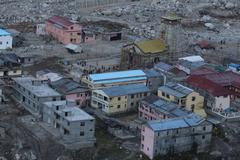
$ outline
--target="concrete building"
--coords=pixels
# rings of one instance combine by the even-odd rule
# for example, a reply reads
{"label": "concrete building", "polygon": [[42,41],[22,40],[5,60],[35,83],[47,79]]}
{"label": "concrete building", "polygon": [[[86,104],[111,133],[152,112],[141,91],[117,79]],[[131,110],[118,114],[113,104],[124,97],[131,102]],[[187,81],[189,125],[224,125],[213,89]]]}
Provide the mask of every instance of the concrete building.
{"label": "concrete building", "polygon": [[57,101],[65,98],[60,95],[62,94],[60,94],[48,86],[47,81],[42,81],[30,76],[26,77],[23,77],[13,78],[14,84],[13,88],[15,89],[14,95],[17,101],[19,101],[24,107],[27,110],[32,114],[37,116],[41,116],[43,108],[42,107],[42,103],[50,101]]}
{"label": "concrete building", "polygon": [[43,121],[49,125],[57,130],[60,134],[61,139],[63,140],[65,144],[76,145],[78,149],[79,148],[86,147],[91,147],[95,144],[96,140],[95,135],[95,119],[91,116],[82,110],[76,107],[66,103],[66,101],[52,101],[50,102],[45,102],[43,106]]}
{"label": "concrete building", "polygon": [[67,44],[71,43],[73,44],[77,44],[81,43],[82,27],[79,25],[63,17],[57,16],[53,16],[47,20],[45,24],[46,26],[45,31],[46,29],[46,32],[55,38],[60,42],[66,45]]}
{"label": "concrete building", "polygon": [[127,71],[109,72],[105,73],[93,74],[91,74],[85,77],[83,77],[82,82],[88,86],[89,88],[94,89],[106,88],[107,87],[123,85],[134,84],[146,84],[147,78],[146,74],[141,70],[129,70]]}
{"label": "concrete building", "polygon": [[186,108],[186,109],[194,112],[200,115],[205,117],[206,115],[206,114],[203,107],[204,105],[204,97],[202,96],[198,93],[194,91],[194,90],[180,84],[170,82],[165,85],[158,88],[158,95],[159,97],[168,101],[173,102],[177,104],[182,107]]}
{"label": "concrete building", "polygon": [[187,84],[196,90],[203,95],[204,95],[205,99],[205,107],[206,105],[207,109],[214,110],[218,112],[221,112],[229,108],[230,106],[230,98],[233,93],[233,92],[230,91],[218,84],[213,82],[210,80],[201,76],[194,75],[189,77],[188,78],[186,81]]}
{"label": "concrete building", "polygon": [[125,112],[132,110],[137,110],[138,104],[139,106],[139,101],[143,99],[145,97],[150,95],[150,90],[143,84],[130,84],[132,85],[117,86],[113,86],[113,87],[96,90],[92,90],[91,106],[95,108],[100,108],[104,112],[107,114],[113,114]]}
{"label": "concrete building", "polygon": [[191,112],[179,107],[177,104],[170,102],[164,100],[154,95],[152,95],[147,97],[141,101],[138,109],[139,113],[139,119],[146,121],[151,120],[158,120],[171,118],[182,117],[187,115],[191,113]]}
{"label": "concrete building", "polygon": [[56,91],[65,96],[67,101],[69,101],[73,102],[76,106],[81,107],[85,107],[90,105],[90,93],[91,93],[89,89],[85,86],[81,85],[80,84],[76,82],[71,79],[67,78],[62,78],[62,79],[52,82],[51,82],[50,86],[56,90]]}
{"label": "concrete building", "polygon": [[46,35],[46,28],[45,30],[46,26],[45,24],[37,24],[36,27],[36,34],[39,35]]}
{"label": "concrete building", "polygon": [[143,71],[146,73],[147,79],[147,86],[152,92],[152,93],[156,94],[158,90],[158,87],[165,84],[166,82],[166,76],[163,74],[159,72],[158,72],[154,69],[150,69]]}
{"label": "concrete building", "polygon": [[199,152],[206,152],[211,142],[212,132],[212,124],[200,117],[195,114],[191,114],[187,116],[171,119],[163,120],[149,121],[144,125],[142,126],[141,133],[141,151],[145,154],[152,160],[156,155],[160,154],[161,155],[165,155],[169,153],[173,154],[196,149]]}
{"label": "concrete building", "polygon": [[166,59],[167,55],[168,48],[164,41],[156,39],[157,40],[149,40],[138,42],[134,42],[134,43],[123,46],[122,50],[121,61],[120,67],[124,69],[135,68],[149,67],[153,67],[153,64],[165,59]]}
{"label": "concrete building", "polygon": [[12,48],[12,43],[13,39],[9,32],[6,31],[2,29],[0,29],[0,49],[5,49]]}
{"label": "concrete building", "polygon": [[12,54],[8,53],[10,54],[1,54],[0,57],[0,77],[2,78],[6,78],[17,77],[22,75],[22,68],[20,59],[16,54]]}

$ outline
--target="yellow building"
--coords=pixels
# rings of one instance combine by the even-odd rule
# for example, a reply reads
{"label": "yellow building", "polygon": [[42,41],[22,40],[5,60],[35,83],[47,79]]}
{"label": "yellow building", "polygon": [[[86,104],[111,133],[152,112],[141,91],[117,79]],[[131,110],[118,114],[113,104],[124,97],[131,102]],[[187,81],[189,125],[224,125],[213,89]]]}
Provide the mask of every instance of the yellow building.
{"label": "yellow building", "polygon": [[112,114],[127,112],[128,111],[137,109],[138,105],[139,105],[139,101],[146,97],[150,95],[150,90],[143,84],[130,84],[132,85],[115,86],[92,91],[91,105],[92,107],[101,109],[104,112],[109,115]]}
{"label": "yellow building", "polygon": [[194,112],[201,116],[205,117],[206,115],[204,108],[204,97],[202,96],[198,93],[191,89],[180,84],[178,84],[170,82],[163,86],[159,87],[158,92],[158,96],[161,98],[171,102],[177,103],[178,105]]}

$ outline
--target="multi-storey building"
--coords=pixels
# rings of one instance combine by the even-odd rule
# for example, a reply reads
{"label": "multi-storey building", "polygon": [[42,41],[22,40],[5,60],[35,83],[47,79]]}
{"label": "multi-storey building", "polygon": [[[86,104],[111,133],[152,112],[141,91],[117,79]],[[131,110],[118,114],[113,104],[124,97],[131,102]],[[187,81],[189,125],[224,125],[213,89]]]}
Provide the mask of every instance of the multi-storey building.
{"label": "multi-storey building", "polygon": [[81,41],[82,27],[79,25],[63,17],[57,16],[53,16],[47,20],[45,24],[45,32],[49,34],[55,38],[60,42],[64,44],[68,44],[70,43],[75,44],[79,44]]}
{"label": "multi-storey building", "polygon": [[182,117],[187,115],[191,113],[191,112],[184,109],[185,108],[180,108],[177,104],[170,102],[164,100],[154,95],[152,95],[147,97],[141,101],[138,109],[139,113],[139,119],[146,121],[151,120],[158,120],[171,118]]}
{"label": "multi-storey building", "polygon": [[165,85],[158,88],[158,95],[159,97],[168,101],[176,103],[180,106],[197,113],[198,114],[202,116],[206,116],[206,114],[203,108],[204,104],[204,97],[202,96],[198,93],[191,89],[180,84],[170,82]]}
{"label": "multi-storey building", "polygon": [[67,104],[66,101],[51,101],[53,102],[48,102],[44,103],[43,116],[43,121],[56,129],[60,134],[61,139],[65,141],[66,144],[72,144],[70,143],[78,144],[79,149],[80,148],[85,147],[91,147],[95,144],[96,140],[95,135],[95,119],[84,111],[71,104]]}
{"label": "multi-storey building", "polygon": [[212,132],[212,124],[200,117],[193,113],[187,116],[171,119],[163,120],[149,121],[144,125],[142,126],[141,133],[141,151],[145,154],[152,160],[158,154],[164,155],[170,153],[178,153],[186,151],[189,151],[193,149],[199,152],[203,152],[207,150],[211,142]]}
{"label": "multi-storey building", "polygon": [[134,84],[146,84],[147,78],[146,74],[141,70],[129,70],[127,71],[109,72],[105,73],[93,74],[91,74],[85,77],[83,77],[82,82],[86,84],[89,88],[94,89],[106,88],[107,87],[123,85]]}
{"label": "multi-storey building", "polygon": [[95,108],[101,108],[104,113],[108,114],[114,114],[124,112],[131,110],[137,109],[140,100],[141,100],[145,97],[150,95],[150,90],[143,84],[133,84],[129,85],[119,86],[114,86],[109,88],[105,88],[97,90],[92,90],[91,106]]}
{"label": "multi-storey building", "polygon": [[13,78],[14,83],[15,81],[13,88],[14,86],[15,91],[14,93],[15,97],[24,107],[24,108],[30,112],[35,115],[42,115],[42,103],[50,101],[55,101],[60,100],[65,98],[60,94],[48,86],[47,81],[42,81],[30,76],[26,77],[21,77]]}

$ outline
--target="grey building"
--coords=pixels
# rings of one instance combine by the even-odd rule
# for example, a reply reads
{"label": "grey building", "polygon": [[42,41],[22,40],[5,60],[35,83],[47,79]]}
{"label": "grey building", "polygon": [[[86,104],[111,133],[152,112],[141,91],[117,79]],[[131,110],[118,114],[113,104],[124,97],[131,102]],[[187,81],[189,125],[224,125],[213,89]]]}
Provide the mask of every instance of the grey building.
{"label": "grey building", "polygon": [[147,79],[147,84],[146,82],[147,87],[151,90],[152,93],[157,93],[159,85],[160,86],[165,85],[166,81],[166,77],[165,75],[161,73],[156,71],[156,70],[152,68],[152,69],[145,70],[144,72],[146,73]]}
{"label": "grey building", "polygon": [[151,160],[158,154],[164,155],[170,153],[170,154],[174,153],[178,153],[193,150],[191,149],[201,152],[207,151],[207,146],[208,148],[211,142],[212,132],[212,124],[209,122],[193,113],[187,116],[171,119],[164,120],[148,121],[146,125],[143,125],[141,132],[141,151],[145,153]]}
{"label": "grey building", "polygon": [[13,78],[14,84],[13,88],[15,89],[14,96],[19,103],[21,103],[27,111],[28,110],[31,114],[35,115],[40,116],[42,115],[42,103],[50,101],[53,101],[64,100],[64,97],[63,97],[57,92],[48,86],[47,81],[39,80],[31,76],[27,76],[29,77],[23,77]]}
{"label": "grey building", "polygon": [[53,102],[48,102],[44,103],[43,116],[43,121],[48,124],[60,133],[61,138],[65,143],[72,144],[76,144],[77,142],[77,148],[86,147],[91,147],[95,144],[96,140],[95,135],[95,119],[84,111],[70,104],[67,104],[66,101],[51,101]]}

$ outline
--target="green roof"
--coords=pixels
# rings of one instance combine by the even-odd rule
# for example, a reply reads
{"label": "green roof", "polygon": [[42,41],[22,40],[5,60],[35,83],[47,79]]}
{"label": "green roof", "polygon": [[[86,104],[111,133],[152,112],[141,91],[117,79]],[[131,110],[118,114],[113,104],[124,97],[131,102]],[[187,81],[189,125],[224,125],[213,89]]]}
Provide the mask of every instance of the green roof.
{"label": "green roof", "polygon": [[151,54],[155,53],[159,53],[163,52],[167,50],[167,47],[164,41],[157,39],[153,40],[151,40],[143,41],[135,43],[136,46],[144,53],[151,53]]}

